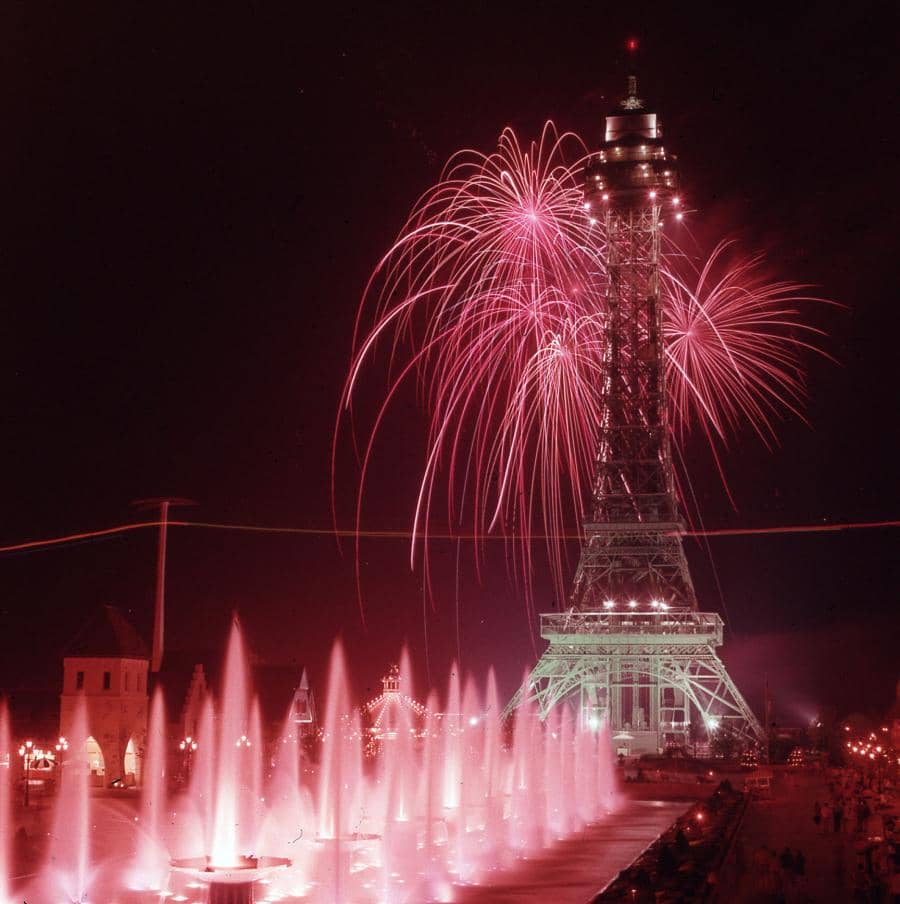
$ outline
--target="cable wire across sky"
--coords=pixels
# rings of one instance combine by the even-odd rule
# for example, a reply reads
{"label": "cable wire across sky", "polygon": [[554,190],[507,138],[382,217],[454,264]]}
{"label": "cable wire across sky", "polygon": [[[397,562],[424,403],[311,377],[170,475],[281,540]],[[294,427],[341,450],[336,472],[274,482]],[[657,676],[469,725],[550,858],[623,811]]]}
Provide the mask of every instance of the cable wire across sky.
{"label": "cable wire across sky", "polygon": [[[411,530],[373,529],[352,529],[284,526],[179,520],[166,520],[167,527],[177,527],[250,533],[378,539],[411,539]],[[764,535],[828,533],[858,530],[900,528],[900,518],[862,522],[848,522],[760,527],[719,528],[683,531],[680,536],[691,538],[739,537]],[[0,554],[38,550],[109,537],[162,526],[163,522],[157,519],[123,524],[100,529],[26,541],[0,546]],[[432,539],[454,541],[476,539],[472,534],[443,532],[430,535]],[[576,541],[580,539],[580,534],[564,534],[549,539]],[[478,540],[504,540],[501,535],[478,535]],[[549,538],[537,534],[533,539],[544,540]]]}

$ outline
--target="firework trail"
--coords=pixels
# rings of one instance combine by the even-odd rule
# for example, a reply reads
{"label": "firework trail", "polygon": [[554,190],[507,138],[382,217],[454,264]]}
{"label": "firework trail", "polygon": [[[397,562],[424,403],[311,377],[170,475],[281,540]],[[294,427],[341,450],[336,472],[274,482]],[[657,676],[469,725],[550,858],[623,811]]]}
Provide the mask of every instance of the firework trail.
{"label": "firework trail", "polygon": [[[530,609],[535,535],[545,536],[547,560],[559,600],[563,600],[567,574],[564,538],[569,527],[585,518],[597,452],[597,426],[602,419],[607,335],[603,221],[593,217],[584,199],[583,170],[588,155],[582,140],[547,123],[538,141],[523,147],[511,129],[503,130],[496,153],[460,152],[450,161],[440,182],[424,195],[368,283],[357,319],[351,365],[342,398],[342,411],[349,409],[367,364],[380,344],[388,346],[388,386],[360,452],[361,470],[356,516],[359,528],[363,493],[375,436],[403,383],[415,379],[429,417],[425,460],[414,507],[410,561],[428,546],[430,525],[440,518],[475,535],[476,562],[480,538],[493,531],[506,537]],[[740,257],[733,243],[724,240],[700,265],[669,241],[663,254],[661,287],[670,431],[675,442],[700,429],[720,461],[716,446],[746,423],[769,441],[775,418],[784,411],[798,413],[805,396],[800,356],[822,334],[801,322],[800,306],[811,299],[805,286],[765,280],[762,255]],[[428,554],[422,556],[428,582]]]}

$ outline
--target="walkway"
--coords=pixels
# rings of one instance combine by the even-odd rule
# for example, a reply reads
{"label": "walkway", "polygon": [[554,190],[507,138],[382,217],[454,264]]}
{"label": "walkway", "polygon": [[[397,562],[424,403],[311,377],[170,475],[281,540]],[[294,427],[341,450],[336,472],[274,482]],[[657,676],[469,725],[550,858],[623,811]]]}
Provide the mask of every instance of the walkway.
{"label": "walkway", "polygon": [[[848,834],[822,833],[812,819],[815,800],[823,802],[829,798],[825,774],[775,770],[772,799],[751,801],[738,841],[742,847],[739,857],[746,865],[736,889],[723,888],[719,900],[733,901],[737,904],[762,904],[776,900],[799,901],[813,901],[817,904],[843,904],[852,899],[850,884],[855,862],[854,837]],[[766,888],[754,863],[754,854],[762,845],[779,853],[787,845],[792,851],[801,850],[804,856],[806,877],[800,886],[793,885],[783,889],[781,898]]]}
{"label": "walkway", "polygon": [[692,804],[693,800],[643,800],[624,798],[621,810],[610,818],[587,828],[582,834],[568,838],[531,860],[524,860],[512,870],[505,870],[492,877],[482,877],[482,885],[457,888],[454,900],[460,904],[515,904],[538,901],[556,904],[586,904],[622,869],[626,867],[663,831]]}

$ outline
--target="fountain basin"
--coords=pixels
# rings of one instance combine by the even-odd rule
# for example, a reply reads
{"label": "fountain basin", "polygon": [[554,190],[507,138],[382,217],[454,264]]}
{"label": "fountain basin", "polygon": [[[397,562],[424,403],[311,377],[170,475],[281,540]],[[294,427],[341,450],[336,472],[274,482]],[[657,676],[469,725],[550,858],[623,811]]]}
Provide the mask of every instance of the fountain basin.
{"label": "fountain basin", "polygon": [[187,874],[196,880],[208,885],[208,904],[254,904],[254,888],[257,881],[275,870],[289,867],[292,863],[288,858],[266,857],[241,857],[237,864],[229,866],[215,866],[207,856],[196,858],[174,859],[170,862],[173,870]]}

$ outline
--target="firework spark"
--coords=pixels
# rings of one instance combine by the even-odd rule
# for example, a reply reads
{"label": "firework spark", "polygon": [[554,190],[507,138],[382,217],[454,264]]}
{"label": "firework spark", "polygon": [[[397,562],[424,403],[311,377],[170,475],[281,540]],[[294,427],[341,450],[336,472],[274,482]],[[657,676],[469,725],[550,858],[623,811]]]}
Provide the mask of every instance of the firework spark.
{"label": "firework spark", "polygon": [[[496,153],[461,152],[450,161],[441,181],[420,199],[396,242],[380,262],[367,287],[357,320],[352,361],[342,401],[349,410],[363,371],[379,343],[388,343],[390,365],[387,389],[362,451],[356,525],[360,526],[363,489],[376,434],[392,401],[406,380],[416,379],[429,417],[426,453],[413,514],[411,564],[428,544],[430,526],[441,518],[478,539],[494,531],[510,539],[529,605],[535,535],[545,536],[550,571],[561,600],[566,580],[565,537],[572,522],[581,523],[589,501],[603,402],[607,335],[603,221],[593,218],[583,193],[584,143],[547,123],[538,141],[523,147],[511,129],[503,131]],[[798,413],[805,394],[800,358],[821,333],[803,324],[799,306],[810,299],[805,286],[765,280],[762,256],[739,257],[732,243],[722,241],[699,266],[672,244],[663,256],[661,284],[670,429],[675,442],[699,427],[713,447],[747,422],[766,440],[772,437],[774,416],[783,411]]]}

